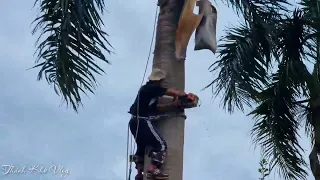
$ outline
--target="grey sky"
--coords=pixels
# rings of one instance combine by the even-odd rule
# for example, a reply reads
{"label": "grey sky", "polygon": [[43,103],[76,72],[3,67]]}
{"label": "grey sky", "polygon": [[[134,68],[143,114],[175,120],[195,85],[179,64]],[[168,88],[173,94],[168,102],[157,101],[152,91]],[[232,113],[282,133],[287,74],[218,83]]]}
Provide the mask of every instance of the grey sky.
{"label": "grey sky", "polygon": [[[108,12],[103,16],[106,26],[106,30],[110,35],[109,40],[115,48],[116,54],[108,57],[113,66],[104,65],[107,75],[98,78],[101,85],[95,95],[90,95],[90,99],[84,97],[84,108],[81,108],[79,114],[75,114],[71,108],[66,109],[64,105],[60,107],[60,99],[44,81],[36,82],[37,70],[25,70],[33,66],[34,43],[37,36],[32,38],[30,24],[37,14],[37,10],[32,8],[33,0],[12,0],[3,2],[0,8],[0,58],[3,64],[0,73],[0,81],[2,85],[0,92],[0,165],[14,165],[18,167],[34,165],[49,167],[53,165],[60,165],[71,172],[65,179],[72,180],[125,180],[126,142],[127,124],[129,117],[127,111],[135,97],[141,81],[151,38],[156,5],[156,1],[144,0],[134,0],[129,3],[123,0],[113,1],[106,1]],[[188,118],[186,124],[184,174],[184,180],[208,179],[219,180],[257,180],[259,176],[258,170],[259,151],[254,151],[249,134],[253,120],[240,112],[230,115],[219,107],[219,98],[212,102],[210,89],[203,91],[199,91],[209,83],[213,76],[207,69],[217,58],[209,51],[193,52],[194,42],[194,35],[190,41],[186,65],[186,91],[198,94],[203,102],[201,107],[187,111]],[[221,36],[226,25],[236,24],[237,18],[232,11],[220,3],[217,7],[218,13],[218,24],[217,37]],[[1,169],[0,179],[9,180],[55,180],[61,179],[60,175],[51,173],[18,174],[4,175]],[[309,154],[309,143],[303,139],[304,146]],[[151,72],[149,65],[147,75]]]}

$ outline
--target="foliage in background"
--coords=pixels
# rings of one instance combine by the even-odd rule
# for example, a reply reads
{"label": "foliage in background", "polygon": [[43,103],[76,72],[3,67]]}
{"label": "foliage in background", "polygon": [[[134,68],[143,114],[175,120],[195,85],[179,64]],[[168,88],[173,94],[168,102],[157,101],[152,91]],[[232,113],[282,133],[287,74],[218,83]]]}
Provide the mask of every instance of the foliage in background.
{"label": "foliage in background", "polygon": [[268,167],[268,163],[264,156],[263,155],[259,163],[260,167],[258,170],[261,176],[259,179],[260,180],[265,180],[266,177],[269,176],[270,172]]}
{"label": "foliage in background", "polygon": [[[298,140],[298,130],[304,126],[308,133],[312,135],[312,121],[310,107],[310,103],[319,97],[320,68],[319,63],[320,54],[319,49],[320,31],[319,0],[304,0],[297,6],[284,0],[258,0],[244,1],[232,0],[228,1],[236,10],[242,20],[240,25],[227,28],[226,35],[220,39],[218,49],[218,60],[210,66],[210,71],[219,71],[218,76],[206,87],[212,87],[214,95],[223,94],[222,105],[231,113],[237,108],[244,112],[245,106],[253,110],[248,114],[253,116],[255,121],[252,131],[254,142],[260,146],[270,164],[270,172],[274,167],[283,179],[306,180],[307,174],[307,164],[302,156],[304,152]],[[307,64],[312,65],[311,72],[307,69]]]}
{"label": "foliage in background", "polygon": [[[36,24],[32,32],[33,35],[40,30],[40,36],[37,42],[37,55],[36,66],[41,68],[38,76],[38,80],[42,79],[44,75],[48,83],[53,85],[56,93],[62,95],[67,104],[71,104],[75,112],[81,103],[81,93],[86,94],[89,90],[92,94],[97,85],[95,74],[101,75],[105,71],[95,62],[98,60],[109,63],[104,54],[106,52],[111,53],[110,44],[106,38],[107,34],[102,30],[103,22],[99,13],[103,13],[105,5],[103,0],[96,0],[92,1],[80,0],[75,1],[67,0],[36,0],[35,4],[40,6],[39,10],[40,12],[38,16],[34,21]],[[43,40],[39,43],[39,40]]]}

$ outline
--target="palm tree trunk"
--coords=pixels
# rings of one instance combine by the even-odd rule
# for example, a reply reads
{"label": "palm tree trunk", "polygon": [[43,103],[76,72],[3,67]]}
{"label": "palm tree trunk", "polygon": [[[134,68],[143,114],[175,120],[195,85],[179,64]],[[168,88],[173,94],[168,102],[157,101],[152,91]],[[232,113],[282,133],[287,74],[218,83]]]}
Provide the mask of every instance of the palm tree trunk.
{"label": "palm tree trunk", "polygon": [[320,148],[320,112],[320,101],[319,96],[316,100],[311,103],[312,114],[312,118],[314,129],[314,142],[312,150],[309,156],[310,164],[311,169],[315,180],[320,180],[320,164],[318,156]]}
{"label": "palm tree trunk", "polygon": [[[160,11],[158,19],[154,56],[153,63],[153,68],[160,68],[166,71],[167,77],[165,84],[166,87],[174,88],[184,90],[185,86],[185,64],[183,60],[181,61],[176,60],[175,55],[175,34],[178,24],[180,15],[182,11],[184,3],[184,0],[159,0],[160,7]],[[156,122],[156,126],[167,142],[168,148],[167,157],[163,168],[164,172],[169,173],[169,180],[183,180],[183,157],[184,139],[185,117],[170,117],[172,118],[162,119]],[[146,160],[146,164],[147,165],[149,161],[148,157]],[[146,166],[145,167],[146,172]]]}
{"label": "palm tree trunk", "polygon": [[[316,87],[316,92],[312,92],[310,93],[317,97],[313,98],[316,99],[309,104],[311,104],[312,114],[312,118],[314,130],[314,144],[311,152],[309,156],[310,164],[311,169],[314,176],[315,180],[320,180],[320,162],[318,156],[320,153],[320,103],[320,95],[318,89],[320,85],[318,80],[320,71],[318,73],[319,68],[319,64],[320,63],[316,63],[314,67],[314,70],[317,74],[315,80],[314,78],[314,83],[317,88]],[[318,62],[320,61],[320,40],[318,37],[317,39],[317,58]]]}

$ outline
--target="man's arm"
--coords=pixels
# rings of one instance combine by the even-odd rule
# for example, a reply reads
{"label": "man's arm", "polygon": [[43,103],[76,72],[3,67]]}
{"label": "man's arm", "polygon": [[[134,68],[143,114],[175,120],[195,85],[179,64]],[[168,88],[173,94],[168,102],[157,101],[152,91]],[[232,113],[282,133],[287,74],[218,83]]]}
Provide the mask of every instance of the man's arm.
{"label": "man's arm", "polygon": [[179,106],[179,102],[180,104],[178,97],[174,102],[165,104],[157,104],[157,110],[160,112],[166,112],[172,110],[174,108]]}
{"label": "man's arm", "polygon": [[176,97],[186,95],[186,93],[182,91],[170,88],[166,88],[159,86],[161,85],[156,85],[152,84],[146,87],[148,87],[148,92],[154,97],[160,97],[164,95],[173,96],[171,97]]}
{"label": "man's arm", "polygon": [[182,96],[186,94],[185,92],[174,89],[168,88],[163,88],[166,89],[164,94],[170,96],[174,97],[177,99],[174,102],[165,104],[157,104],[157,110],[160,112],[166,112],[172,110],[174,108],[179,106],[180,102],[178,98],[176,97]]}
{"label": "man's arm", "polygon": [[166,95],[176,97],[186,95],[186,93],[182,91],[174,89],[168,88],[166,92]]}

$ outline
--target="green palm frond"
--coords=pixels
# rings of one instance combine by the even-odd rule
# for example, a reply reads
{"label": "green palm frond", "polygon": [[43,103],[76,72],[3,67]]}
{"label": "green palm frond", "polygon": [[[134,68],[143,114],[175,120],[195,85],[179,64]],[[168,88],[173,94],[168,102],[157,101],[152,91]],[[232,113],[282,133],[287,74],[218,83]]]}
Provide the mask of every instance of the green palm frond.
{"label": "green palm frond", "polygon": [[319,22],[320,16],[320,3],[319,1],[307,0],[301,0],[301,2],[299,3],[302,7],[303,12],[305,13],[307,18],[314,21],[315,22]]}
{"label": "green palm frond", "polygon": [[298,106],[300,106],[300,107],[297,113],[298,116],[296,117],[300,120],[300,124],[303,124],[304,122],[304,127],[306,135],[310,138],[312,144],[314,140],[314,128],[312,120],[312,111],[310,107],[309,103],[299,103]]}
{"label": "green palm frond", "polygon": [[287,0],[223,0],[224,3],[228,6],[233,8],[237,14],[239,17],[239,15],[243,15],[247,21],[247,17],[253,16],[256,14],[260,14],[260,16],[266,15],[269,16],[275,14],[279,14],[279,11],[287,11],[287,7],[286,6],[290,5]]}
{"label": "green palm frond", "polygon": [[308,32],[306,32],[305,20],[304,20],[302,11],[298,10],[294,10],[292,18],[287,16],[279,25],[277,35],[278,39],[275,47],[279,56],[281,56],[281,66],[284,66],[285,71],[283,71],[287,80],[285,81],[293,81],[293,86],[297,91],[301,91],[306,98],[309,98],[309,90],[313,83],[311,73],[307,69],[305,63],[309,58],[310,53],[314,52],[314,45],[310,41],[306,41],[306,37],[308,36]]}
{"label": "green palm frond", "polygon": [[81,103],[81,92],[85,94],[88,91],[93,93],[97,85],[94,73],[101,75],[105,71],[96,63],[97,59],[109,63],[104,54],[104,51],[110,53],[112,52],[105,44],[112,48],[106,38],[107,34],[102,29],[103,22],[98,11],[103,13],[104,5],[104,0],[98,0],[93,1],[83,0],[79,0],[75,1],[67,0],[36,0],[35,5],[40,4],[40,14],[34,21],[36,24],[32,32],[33,34],[40,30],[41,34],[37,42],[42,39],[42,42],[37,45],[37,58],[35,67],[41,67],[38,77],[40,81],[44,75],[49,84],[53,84],[57,94],[61,94],[68,105],[70,102],[75,112]]}
{"label": "green palm frond", "polygon": [[[308,52],[313,50],[309,42],[305,41],[307,34],[305,30],[305,22],[301,11],[295,10],[292,17],[288,16],[282,19],[277,26],[277,32],[274,32],[278,38],[275,44],[275,49],[280,58],[280,62],[277,73],[273,74],[273,82],[257,96],[260,102],[259,105],[250,115],[254,115],[256,121],[253,128],[252,133],[255,142],[261,145],[265,152],[271,159],[272,166],[278,168],[280,174],[286,179],[306,179],[307,173],[305,169],[306,164],[301,154],[302,149],[299,144],[298,139],[298,130],[301,124],[297,119],[302,116],[301,112],[302,104],[297,102],[301,99],[310,99],[310,88],[313,82],[310,72],[308,71],[304,62],[308,57]],[[306,130],[310,130],[310,121],[306,120]],[[304,108],[304,115],[309,114]]]}
{"label": "green palm frond", "polygon": [[298,131],[300,124],[296,119],[299,106],[294,103],[300,96],[301,93],[293,88],[295,85],[293,81],[288,80],[285,74],[285,66],[282,66],[278,72],[273,75],[273,83],[265,90],[261,92],[259,96],[261,101],[261,103],[255,110],[250,113],[256,120],[252,130],[252,134],[254,138],[254,142],[260,145],[266,154],[271,159],[270,163],[272,167],[277,167],[281,176],[288,180],[295,179],[306,179],[307,173],[305,169],[306,165],[301,153],[303,150],[299,144],[298,139]]}
{"label": "green palm frond", "polygon": [[262,27],[258,29],[249,28],[243,24],[239,27],[235,28],[231,28],[227,31],[227,35],[222,38],[221,43],[218,47],[220,53],[218,57],[220,59],[210,66],[210,71],[220,70],[218,77],[211,82],[206,88],[214,85],[217,90],[213,93],[217,95],[223,91],[223,96],[222,100],[224,108],[227,108],[229,112],[233,112],[235,106],[241,110],[244,110],[244,105],[251,106],[251,104],[255,99],[256,93],[269,83],[268,82],[267,70],[269,65],[268,61],[270,58],[270,51],[272,46],[269,34],[265,34],[266,31]]}
{"label": "green palm frond", "polygon": [[307,104],[300,104],[301,108],[300,115],[300,119],[305,121],[305,130],[306,134],[310,137],[312,143],[313,143],[315,139],[314,134],[315,121],[317,117],[318,111],[317,104],[315,107],[312,103],[316,102],[316,105],[319,97],[320,88],[319,69],[319,61],[318,61],[314,64],[314,68],[312,74],[309,78],[308,86],[310,90],[310,98]]}

